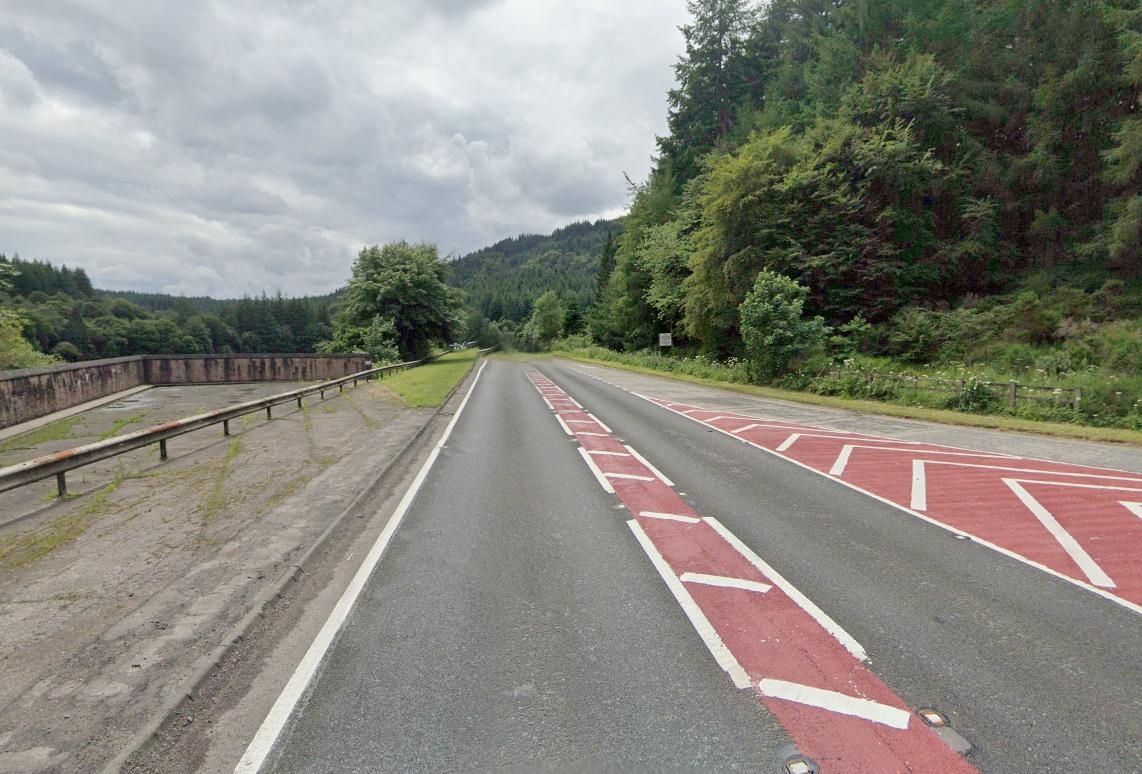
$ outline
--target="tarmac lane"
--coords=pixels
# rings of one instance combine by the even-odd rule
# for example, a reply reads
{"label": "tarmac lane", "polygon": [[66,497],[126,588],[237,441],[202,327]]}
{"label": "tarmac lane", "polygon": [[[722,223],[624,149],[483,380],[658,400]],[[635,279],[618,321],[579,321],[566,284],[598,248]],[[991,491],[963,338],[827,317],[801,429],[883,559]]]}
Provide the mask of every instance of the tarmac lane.
{"label": "tarmac lane", "polygon": [[[747,771],[839,774],[1142,771],[1142,614],[1067,578],[895,507],[887,495],[908,498],[917,490],[912,457],[875,462],[882,448],[906,449],[908,442],[817,431],[802,424],[714,412],[626,391],[566,362],[493,359],[485,367],[392,539],[260,770],[280,772],[357,771]],[[933,515],[949,507],[940,448],[924,447]],[[1039,484],[1028,484],[1063,525],[1075,520]],[[758,448],[774,450],[797,433],[786,460]],[[986,452],[982,464],[1007,463],[1000,449]],[[845,471],[873,492],[843,484]],[[1117,575],[1126,564],[1120,549],[1111,565]],[[1042,463],[1035,470],[1075,471]]]}
{"label": "tarmac lane", "polygon": [[576,449],[526,377],[523,363],[493,359],[486,367],[442,452],[308,692],[263,769],[277,772],[574,771],[776,771],[778,751],[790,741],[780,725],[751,694],[729,683],[624,524],[630,515],[616,498],[601,490]]}

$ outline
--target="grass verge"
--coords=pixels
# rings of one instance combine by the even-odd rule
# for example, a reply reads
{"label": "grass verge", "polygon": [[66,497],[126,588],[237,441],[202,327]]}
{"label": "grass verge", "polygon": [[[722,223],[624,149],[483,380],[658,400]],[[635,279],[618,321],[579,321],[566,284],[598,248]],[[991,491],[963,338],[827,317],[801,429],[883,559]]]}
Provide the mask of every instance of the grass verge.
{"label": "grass verge", "polygon": [[970,414],[941,409],[901,405],[864,400],[819,395],[776,388],[729,382],[683,374],[666,372],[646,367],[588,357],[571,352],[558,352],[555,356],[577,361],[753,395],[760,397],[882,415],[954,425],[1030,433],[1047,436],[1106,443],[1118,443],[1142,446],[1142,432],[1118,428],[1106,428],[1044,422],[1005,416]]}
{"label": "grass verge", "polygon": [[387,377],[380,383],[385,387],[401,395],[410,407],[438,407],[468,372],[477,356],[477,350],[473,348],[448,353],[430,363],[403,371],[391,377]]}

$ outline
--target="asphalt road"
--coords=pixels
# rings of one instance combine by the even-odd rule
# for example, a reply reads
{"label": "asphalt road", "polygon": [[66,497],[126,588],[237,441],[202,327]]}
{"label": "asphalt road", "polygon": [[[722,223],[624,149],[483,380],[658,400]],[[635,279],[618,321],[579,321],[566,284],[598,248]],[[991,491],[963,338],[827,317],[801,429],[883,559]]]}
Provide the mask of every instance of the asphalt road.
{"label": "asphalt road", "polygon": [[[667,476],[694,515],[716,519],[865,648],[868,668],[907,707],[936,707],[975,748],[966,760],[982,773],[1142,772],[1142,614],[815,474],[583,374],[572,363],[494,360],[488,365],[461,419],[298,712],[278,744],[268,769],[279,772],[378,771],[782,771],[777,756],[791,739],[754,690],[735,689],[626,524],[632,514],[614,494],[606,493],[527,375],[539,371]],[[869,770],[858,761],[824,760],[824,774]]]}

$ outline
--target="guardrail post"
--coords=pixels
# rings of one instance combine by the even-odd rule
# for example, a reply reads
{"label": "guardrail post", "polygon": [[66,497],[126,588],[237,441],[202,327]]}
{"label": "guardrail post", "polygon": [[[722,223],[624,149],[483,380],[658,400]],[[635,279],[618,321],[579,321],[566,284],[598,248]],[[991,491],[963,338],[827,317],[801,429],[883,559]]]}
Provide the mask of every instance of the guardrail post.
{"label": "guardrail post", "polygon": [[958,381],[957,386],[957,396],[962,396],[964,390],[965,384],[965,379],[961,377]]}
{"label": "guardrail post", "polygon": [[323,401],[324,397],[324,390],[320,391],[320,397]]}
{"label": "guardrail post", "polygon": [[1074,390],[1073,409],[1077,412],[1079,409],[1081,404],[1082,394],[1082,387],[1075,387]]}
{"label": "guardrail post", "polygon": [[224,436],[230,436],[229,420],[224,420],[223,423]]}
{"label": "guardrail post", "polygon": [[298,408],[302,408],[302,398],[300,395],[297,400],[297,402]]}
{"label": "guardrail post", "polygon": [[159,441],[160,458],[164,460],[168,458],[167,443],[165,439]]}
{"label": "guardrail post", "polygon": [[1012,410],[1016,407],[1017,399],[1018,381],[1011,381],[1009,387],[1009,406]]}
{"label": "guardrail post", "polygon": [[340,384],[338,385],[339,393],[343,393],[343,384]]}
{"label": "guardrail post", "polygon": [[267,420],[272,420],[272,409],[271,405],[266,407],[266,412]]}
{"label": "guardrail post", "polygon": [[66,472],[60,472],[56,474],[58,497],[61,499],[65,498],[67,494],[66,477]]}

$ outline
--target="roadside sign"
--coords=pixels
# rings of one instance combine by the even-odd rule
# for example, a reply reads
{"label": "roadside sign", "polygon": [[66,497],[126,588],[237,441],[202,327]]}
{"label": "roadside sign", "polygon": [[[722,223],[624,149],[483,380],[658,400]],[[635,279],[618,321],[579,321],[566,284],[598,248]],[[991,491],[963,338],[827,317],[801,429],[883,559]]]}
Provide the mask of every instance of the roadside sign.
{"label": "roadside sign", "polygon": [[659,333],[659,347],[672,347],[672,333]]}

